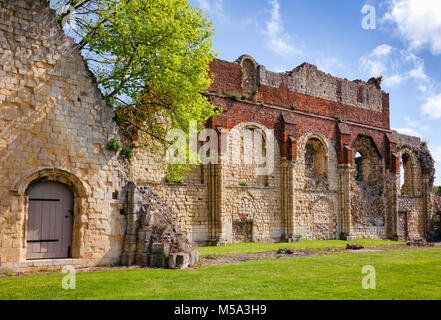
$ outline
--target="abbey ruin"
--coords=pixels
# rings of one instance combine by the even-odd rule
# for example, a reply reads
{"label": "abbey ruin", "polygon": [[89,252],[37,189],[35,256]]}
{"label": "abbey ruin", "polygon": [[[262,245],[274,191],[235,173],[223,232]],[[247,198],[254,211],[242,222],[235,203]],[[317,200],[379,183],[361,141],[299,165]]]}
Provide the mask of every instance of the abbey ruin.
{"label": "abbey ruin", "polygon": [[[161,170],[161,164],[144,151],[137,151],[130,161],[106,149],[106,143],[119,135],[112,109],[106,106],[96,83],[73,40],[65,35],[45,1],[0,0],[0,268],[22,268],[67,264],[78,266],[117,264],[144,264],[151,251],[151,216],[171,213],[178,229],[172,231],[196,246],[219,245],[237,242],[271,242],[294,241],[300,236],[304,239],[351,239],[362,238],[414,240],[429,238],[441,213],[440,202],[433,192],[434,162],[426,145],[420,139],[399,134],[390,128],[389,95],[382,90],[378,81],[351,81],[331,76],[306,63],[286,73],[271,72],[246,54],[233,63],[215,59],[211,66],[215,84],[205,93],[213,104],[224,109],[221,115],[210,120],[205,126],[218,132],[218,161],[193,169],[183,183],[167,183]],[[268,130],[274,132],[275,146],[263,150],[272,154],[274,169],[266,175],[258,175],[256,170],[262,163],[243,163],[243,155],[256,147],[244,139],[247,132],[261,132],[265,143]]]}

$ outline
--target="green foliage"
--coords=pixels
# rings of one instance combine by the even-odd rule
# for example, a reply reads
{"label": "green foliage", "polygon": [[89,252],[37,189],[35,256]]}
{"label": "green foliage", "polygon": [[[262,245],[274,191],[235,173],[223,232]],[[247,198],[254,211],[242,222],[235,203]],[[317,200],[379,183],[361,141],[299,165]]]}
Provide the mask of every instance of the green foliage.
{"label": "green foliage", "polygon": [[347,119],[340,115],[338,115],[334,118],[339,122],[347,122]]}
{"label": "green foliage", "polygon": [[247,75],[246,70],[243,68],[242,67],[241,74],[242,78],[245,78]]}
{"label": "green foliage", "polygon": [[121,155],[122,155],[126,158],[130,160],[133,156],[133,152],[132,149],[126,148],[121,151]]}
{"label": "green foliage", "polygon": [[234,92],[230,92],[232,93],[225,93],[226,96],[232,100],[237,101],[241,100],[242,96],[240,93]]}
{"label": "green foliage", "polygon": [[441,187],[440,186],[436,186],[435,188],[434,186],[434,192],[436,193],[440,193],[441,191]]}
{"label": "green foliage", "polygon": [[248,100],[249,99],[249,95],[247,94],[243,94],[241,97],[242,100]]}
{"label": "green foliage", "polygon": [[302,237],[302,235],[296,235],[297,240],[298,239],[301,239]]}
{"label": "green foliage", "polygon": [[217,258],[217,255],[215,254],[209,254],[205,256],[206,259],[213,260]]}
{"label": "green foliage", "polygon": [[115,152],[122,148],[122,143],[119,139],[113,138],[111,139],[110,139],[106,146],[107,150]]}
{"label": "green foliage", "polygon": [[297,104],[292,104],[291,106],[291,110],[296,110],[297,108]]}
{"label": "green foliage", "polygon": [[[107,103],[118,110],[115,116],[115,121],[125,132],[128,138],[139,147],[147,149],[160,157],[164,156],[171,143],[165,138],[171,129],[181,129],[188,135],[190,119],[197,121],[199,131],[208,119],[220,113],[202,93],[211,85],[213,80],[209,72],[209,65],[216,55],[212,48],[212,39],[214,32],[207,16],[199,9],[191,7],[187,0],[51,0],[51,6],[58,12],[57,21],[62,21],[67,15],[60,9],[67,5],[72,5],[76,8],[75,15],[71,18],[77,27],[73,35],[100,87]],[[193,165],[186,165],[186,171],[190,169]]]}
{"label": "green foliage", "polygon": [[240,181],[239,185],[243,187],[247,187],[248,186],[248,182],[246,181]]}
{"label": "green foliage", "polygon": [[186,169],[185,165],[167,165],[165,180],[168,183],[184,183],[184,176],[187,170]]}

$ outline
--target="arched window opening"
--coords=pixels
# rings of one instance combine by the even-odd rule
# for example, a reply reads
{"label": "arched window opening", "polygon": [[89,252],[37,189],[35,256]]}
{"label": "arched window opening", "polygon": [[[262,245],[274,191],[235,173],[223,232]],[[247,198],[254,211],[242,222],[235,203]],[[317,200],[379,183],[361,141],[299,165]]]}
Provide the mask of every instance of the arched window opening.
{"label": "arched window opening", "polygon": [[306,188],[315,188],[326,189],[328,188],[327,177],[328,177],[327,170],[327,158],[325,150],[321,141],[315,138],[310,138],[305,147],[305,166]]}
{"label": "arched window opening", "polygon": [[405,195],[410,196],[413,194],[412,190],[413,182],[412,184],[413,171],[411,157],[406,153],[404,153],[401,158],[400,165],[400,185],[401,195]]}
{"label": "arched window opening", "polygon": [[361,182],[364,180],[363,168],[363,164],[364,160],[362,154],[359,152],[357,152],[355,157],[356,175],[356,181]]}
{"label": "arched window opening", "polygon": [[[254,180],[257,185],[268,187],[269,185],[269,175],[265,174],[263,175],[257,174],[257,169],[264,169],[267,165],[267,146],[266,135],[261,129],[252,127],[247,127],[242,130],[241,137],[241,143],[240,147],[241,151],[241,165],[246,167],[246,171],[249,176],[247,179]],[[249,181],[243,181],[248,183]]]}
{"label": "arched window opening", "polygon": [[250,59],[245,59],[243,62],[242,66],[243,80],[243,88],[249,93],[253,92],[253,91],[257,85],[256,72],[256,66],[254,62]]}

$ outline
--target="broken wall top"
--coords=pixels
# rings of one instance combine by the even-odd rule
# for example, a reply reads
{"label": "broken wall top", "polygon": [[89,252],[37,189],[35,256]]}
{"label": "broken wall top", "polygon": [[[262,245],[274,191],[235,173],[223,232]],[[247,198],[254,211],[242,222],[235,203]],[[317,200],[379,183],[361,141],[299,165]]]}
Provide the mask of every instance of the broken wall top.
{"label": "broken wall top", "polygon": [[[389,95],[378,87],[378,83],[370,83],[359,80],[352,81],[335,77],[319,70],[316,66],[305,63],[288,72],[280,73],[269,71],[263,65],[259,65],[251,56],[244,55],[234,62],[229,62],[217,59],[212,62],[211,69],[214,76],[214,81],[209,93],[227,95],[233,93],[247,94],[253,102],[261,103],[298,110],[330,117],[341,116],[348,120],[381,128],[390,129],[389,118]],[[308,97],[316,98],[308,101]]]}

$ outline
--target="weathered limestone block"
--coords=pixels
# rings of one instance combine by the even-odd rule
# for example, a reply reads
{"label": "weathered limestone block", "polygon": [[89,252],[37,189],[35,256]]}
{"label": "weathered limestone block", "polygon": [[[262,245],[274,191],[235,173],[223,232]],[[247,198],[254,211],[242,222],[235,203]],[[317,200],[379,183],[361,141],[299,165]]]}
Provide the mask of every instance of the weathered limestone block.
{"label": "weathered limestone block", "polygon": [[199,251],[197,250],[191,250],[189,256],[190,259],[189,264],[192,265],[196,265],[199,260]]}
{"label": "weathered limestone block", "polygon": [[187,269],[190,264],[190,255],[187,253],[178,253],[176,257],[176,269]]}
{"label": "weathered limestone block", "polygon": [[150,262],[149,266],[153,268],[165,268],[167,265],[166,261],[166,257],[168,257],[169,252],[169,248],[168,244],[160,243],[153,243],[152,246],[150,258]]}

